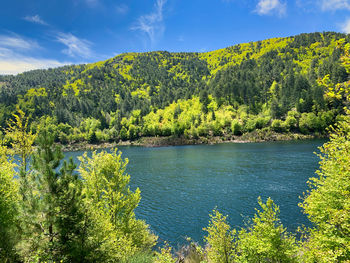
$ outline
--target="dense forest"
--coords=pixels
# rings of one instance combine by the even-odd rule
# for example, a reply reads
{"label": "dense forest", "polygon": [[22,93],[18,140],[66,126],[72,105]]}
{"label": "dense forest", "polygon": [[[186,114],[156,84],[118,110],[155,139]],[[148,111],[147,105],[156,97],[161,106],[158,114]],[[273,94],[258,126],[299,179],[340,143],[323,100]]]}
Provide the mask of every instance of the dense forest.
{"label": "dense forest", "polygon": [[40,123],[51,128],[50,132],[54,135],[54,141],[63,144],[81,142],[93,143],[124,140],[135,140],[140,137],[155,136],[169,136],[191,138],[219,136],[229,137],[242,135],[256,130],[265,132],[294,133],[324,135],[326,127],[335,122],[338,116],[343,114],[342,99],[325,97],[321,81],[327,74],[331,82],[338,83],[346,81],[349,75],[339,60],[344,53],[341,43],[349,42],[349,35],[330,32],[303,34],[286,38],[277,38],[242,44],[215,51],[203,53],[172,53],[166,52],[130,53],[122,54],[108,60],[86,65],[77,65],[45,70],[36,70],[12,76],[0,76],[0,126],[6,129],[10,117],[20,108],[29,118],[30,129],[35,133]]}
{"label": "dense forest", "polygon": [[[136,218],[134,211],[141,198],[140,190],[131,191],[129,187],[130,176],[126,172],[127,160],[116,150],[111,153],[104,151],[81,155],[79,168],[72,160],[64,161],[60,145],[54,143],[57,138],[53,130],[58,121],[56,101],[49,99],[53,96],[68,101],[77,101],[84,93],[79,85],[68,88],[63,88],[73,84],[62,84],[62,92],[67,94],[56,93],[57,87],[28,88],[24,95],[15,93],[9,85],[27,74],[3,78],[2,91],[8,95],[8,104],[3,105],[3,117],[11,113],[11,106],[15,112],[6,123],[4,137],[0,146],[0,261],[22,263],[63,262],[173,263],[177,262],[198,263],[271,262],[330,263],[349,262],[350,258],[350,110],[350,82],[345,78],[350,72],[350,44],[345,44],[345,40],[340,40],[337,47],[334,41],[334,47],[330,49],[331,54],[337,53],[337,60],[326,56],[320,66],[330,64],[329,68],[320,74],[324,76],[311,85],[305,74],[311,70],[300,64],[300,72],[288,77],[298,83],[297,78],[304,79],[310,85],[300,93],[309,96],[322,88],[323,108],[319,110],[314,95],[310,112],[302,110],[305,101],[292,87],[288,99],[295,93],[296,105],[284,98],[283,87],[284,77],[271,83],[269,97],[250,97],[245,101],[238,102],[237,96],[217,96],[216,88],[211,89],[214,78],[207,83],[208,90],[200,90],[197,97],[185,98],[143,114],[140,108],[137,115],[133,109],[129,117],[123,117],[120,124],[126,131],[126,135],[130,137],[130,120],[134,121],[134,126],[143,128],[148,119],[150,125],[161,125],[163,121],[153,122],[151,116],[167,116],[167,111],[173,107],[180,125],[182,106],[191,111],[196,109],[207,118],[209,114],[214,122],[228,110],[238,115],[237,122],[256,118],[275,117],[261,115],[265,111],[274,113],[271,99],[275,99],[282,119],[273,119],[281,122],[282,128],[293,117],[300,115],[298,129],[304,114],[313,115],[312,124],[321,122],[323,114],[334,114],[332,121],[336,121],[330,131],[330,139],[320,149],[320,165],[315,177],[309,179],[309,189],[304,195],[299,205],[313,225],[299,229],[299,235],[288,232],[279,218],[279,208],[269,197],[266,201],[258,198],[259,208],[253,218],[243,228],[233,229],[227,224],[227,218],[215,209],[210,217],[204,238],[205,245],[201,246],[191,241],[176,252],[167,244],[156,250],[157,237],[145,222]],[[85,127],[72,127],[74,118],[57,124],[59,130],[67,128],[67,137],[72,135],[71,131],[90,128],[97,124],[95,137],[105,119],[105,125],[111,124],[101,108],[100,117],[82,117]],[[124,104],[125,98],[114,95],[114,102]],[[78,109],[69,116],[84,116]],[[342,78],[334,78],[336,72],[345,72]],[[244,74],[251,74],[261,66],[256,66]],[[52,106],[51,112],[44,107],[45,103]],[[52,71],[35,71],[43,75]],[[37,110],[41,104],[45,113]],[[210,73],[218,77],[220,71]],[[232,67],[239,67],[245,63],[243,58],[241,64]],[[301,36],[325,36],[319,34]],[[223,72],[229,72],[230,65]],[[28,84],[36,84],[27,79]],[[243,103],[248,103],[242,111]],[[284,105],[283,98],[289,106]],[[249,99],[255,103],[249,104]]]}

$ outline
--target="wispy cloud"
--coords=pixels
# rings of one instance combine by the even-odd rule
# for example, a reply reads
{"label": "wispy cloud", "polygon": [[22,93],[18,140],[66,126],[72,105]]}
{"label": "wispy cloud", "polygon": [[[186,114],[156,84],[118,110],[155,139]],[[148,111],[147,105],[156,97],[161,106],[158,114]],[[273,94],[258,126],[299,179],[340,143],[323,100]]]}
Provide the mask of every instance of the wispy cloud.
{"label": "wispy cloud", "polygon": [[36,42],[31,40],[27,40],[15,34],[11,34],[13,35],[0,35],[0,48],[6,48],[6,47],[11,49],[28,50],[38,48],[40,47]]}
{"label": "wispy cloud", "polygon": [[66,46],[66,48],[62,50],[63,53],[69,56],[73,57],[90,58],[92,55],[92,51],[90,47],[91,46],[91,42],[84,39],[80,39],[72,34],[70,33],[58,33],[56,40]]}
{"label": "wispy cloud", "polygon": [[328,11],[345,10],[350,10],[350,0],[321,0],[320,5],[321,3],[321,9],[324,11]]}
{"label": "wispy cloud", "polygon": [[341,31],[345,33],[350,34],[350,18],[348,18],[340,27]]}
{"label": "wispy cloud", "polygon": [[117,13],[123,15],[127,13],[128,13],[129,9],[129,8],[126,4],[122,4],[115,7],[117,8],[115,9]]}
{"label": "wispy cloud", "polygon": [[13,75],[27,71],[37,69],[42,69],[53,68],[65,65],[71,64],[73,63],[67,62],[63,62],[63,63],[55,60],[43,59],[39,59],[31,57],[22,56],[18,56],[14,58],[8,58],[10,57],[4,58],[1,57],[0,64],[0,74],[3,75]]}
{"label": "wispy cloud", "polygon": [[24,39],[23,37],[13,34],[8,36],[4,35],[0,35],[0,74],[15,74],[30,70],[42,68],[56,67],[72,63],[66,62],[63,63],[55,60],[36,58],[31,56],[30,53],[37,50],[41,48],[35,41],[31,40]]}
{"label": "wispy cloud", "polygon": [[33,16],[28,16],[24,17],[24,21],[25,19],[26,21],[42,25],[48,25],[39,15],[35,15]]}
{"label": "wispy cloud", "polygon": [[260,15],[270,15],[277,14],[278,16],[282,16],[286,14],[286,7],[287,9],[286,3],[279,2],[281,1],[279,0],[259,0],[258,5],[257,3],[256,9],[255,11]]}
{"label": "wispy cloud", "polygon": [[146,34],[153,45],[161,36],[162,36],[165,30],[165,26],[163,21],[163,17],[164,5],[166,4],[167,0],[156,0],[154,10],[152,13],[139,17],[136,24],[131,28],[134,30],[138,30]]}

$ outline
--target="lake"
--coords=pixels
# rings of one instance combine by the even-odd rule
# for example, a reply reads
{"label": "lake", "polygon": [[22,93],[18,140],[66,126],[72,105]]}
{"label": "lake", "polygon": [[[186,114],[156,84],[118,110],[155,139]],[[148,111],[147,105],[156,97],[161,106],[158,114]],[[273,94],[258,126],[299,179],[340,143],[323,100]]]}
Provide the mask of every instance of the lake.
{"label": "lake", "polygon": [[[314,154],[325,141],[319,140],[279,142],[252,143],[242,144],[228,143],[224,144],[168,147],[151,148],[137,147],[120,147],[124,158],[129,158],[128,172],[131,176],[131,188],[140,187],[142,199],[136,211],[137,217],[146,221],[161,241],[167,240],[174,246],[184,244],[187,236],[201,243],[205,233],[202,229],[208,225],[210,213],[216,206],[221,213],[228,215],[228,220],[231,226],[237,228],[243,226],[248,217],[252,217],[255,212],[254,208],[258,208],[257,199],[260,195],[266,202],[266,197],[270,197],[280,206],[282,223],[291,231],[304,224],[309,224],[298,205],[300,198],[308,188],[306,183],[309,177],[315,176],[315,171],[318,167],[318,157]],[[83,152],[65,152],[67,158],[72,156],[75,160]]]}

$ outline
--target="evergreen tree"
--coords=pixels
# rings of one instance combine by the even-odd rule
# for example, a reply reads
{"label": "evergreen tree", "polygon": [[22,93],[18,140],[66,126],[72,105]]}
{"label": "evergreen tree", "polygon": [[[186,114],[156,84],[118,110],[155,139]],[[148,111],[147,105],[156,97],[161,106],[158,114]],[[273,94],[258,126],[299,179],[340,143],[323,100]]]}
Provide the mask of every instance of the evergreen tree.
{"label": "evergreen tree", "polygon": [[88,262],[86,258],[91,252],[91,247],[87,248],[88,235],[87,231],[89,220],[86,216],[85,208],[82,204],[82,182],[74,172],[75,166],[72,159],[68,162],[64,162],[60,170],[61,161],[64,157],[59,147],[53,145],[53,137],[48,133],[47,129],[41,129],[37,141],[38,147],[33,156],[33,166],[35,177],[37,194],[36,198],[38,202],[35,209],[36,216],[31,223],[35,232],[32,236],[30,247],[35,248],[33,253],[38,253],[40,260],[47,260],[69,262]]}

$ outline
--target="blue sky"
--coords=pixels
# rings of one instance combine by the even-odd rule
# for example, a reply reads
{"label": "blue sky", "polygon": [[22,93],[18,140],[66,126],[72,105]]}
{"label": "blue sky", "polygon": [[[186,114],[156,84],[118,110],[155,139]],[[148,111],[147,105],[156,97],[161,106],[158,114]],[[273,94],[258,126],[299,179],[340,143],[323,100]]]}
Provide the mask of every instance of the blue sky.
{"label": "blue sky", "polygon": [[66,64],[74,64],[100,61],[125,52],[140,52],[157,50],[178,51],[196,51],[200,52],[214,50],[240,43],[261,40],[273,37],[284,37],[306,32],[336,31],[350,33],[350,0],[210,0],[8,0],[2,2],[0,12],[0,74],[14,74],[32,69],[54,67]]}

